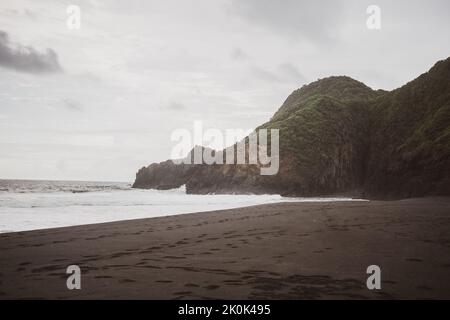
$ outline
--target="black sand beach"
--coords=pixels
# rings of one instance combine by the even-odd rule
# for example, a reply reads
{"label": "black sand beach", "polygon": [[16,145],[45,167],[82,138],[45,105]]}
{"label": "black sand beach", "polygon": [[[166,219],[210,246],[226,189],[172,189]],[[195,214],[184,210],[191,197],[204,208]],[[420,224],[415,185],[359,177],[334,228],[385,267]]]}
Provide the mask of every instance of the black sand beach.
{"label": "black sand beach", "polygon": [[[450,299],[450,198],[427,198],[398,201],[347,202],[325,203],[287,203],[266,205],[230,210],[44,230],[4,234],[0,234],[0,299],[117,299],[318,299],[414,299],[419,298]],[[368,290],[366,286],[366,268],[373,264],[381,266],[382,290]],[[81,290],[67,290],[66,285],[66,267],[74,264],[81,268]]]}

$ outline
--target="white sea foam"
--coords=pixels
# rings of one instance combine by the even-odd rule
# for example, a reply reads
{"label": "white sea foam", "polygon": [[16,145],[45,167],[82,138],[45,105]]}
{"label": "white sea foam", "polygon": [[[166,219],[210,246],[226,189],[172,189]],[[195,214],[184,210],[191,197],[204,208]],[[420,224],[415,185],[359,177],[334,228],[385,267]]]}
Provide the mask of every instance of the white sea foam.
{"label": "white sea foam", "polygon": [[4,179],[0,184],[3,191],[0,191],[0,232],[11,232],[79,225],[134,219],[155,217],[234,208],[263,204],[291,201],[334,201],[353,200],[346,198],[287,198],[276,195],[192,195],[186,194],[184,186],[178,189],[164,191],[131,189],[128,184],[64,182],[33,182],[21,183],[19,187],[11,187],[11,181],[9,187],[5,187],[6,183]]}

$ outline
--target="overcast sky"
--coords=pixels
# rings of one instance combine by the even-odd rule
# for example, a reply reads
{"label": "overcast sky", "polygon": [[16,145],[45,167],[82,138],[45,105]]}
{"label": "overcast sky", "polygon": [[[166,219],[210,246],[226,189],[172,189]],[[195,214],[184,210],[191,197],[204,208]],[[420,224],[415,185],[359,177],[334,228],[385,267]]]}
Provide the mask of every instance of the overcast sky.
{"label": "overcast sky", "polygon": [[[426,71],[438,60],[447,58],[450,54],[450,0],[403,1],[353,0],[308,1],[238,0],[92,1],[0,0],[0,178],[56,179],[133,181],[136,170],[142,166],[169,158],[173,143],[169,140],[173,130],[179,128],[191,129],[195,120],[202,120],[205,126],[222,130],[236,128],[251,129],[267,121],[291,92],[305,84],[330,75],[348,75],[374,88],[391,89],[401,86]],[[372,3],[381,7],[381,30],[368,30],[366,8]],[[81,8],[81,28],[73,31],[67,27],[67,8],[71,3]]]}

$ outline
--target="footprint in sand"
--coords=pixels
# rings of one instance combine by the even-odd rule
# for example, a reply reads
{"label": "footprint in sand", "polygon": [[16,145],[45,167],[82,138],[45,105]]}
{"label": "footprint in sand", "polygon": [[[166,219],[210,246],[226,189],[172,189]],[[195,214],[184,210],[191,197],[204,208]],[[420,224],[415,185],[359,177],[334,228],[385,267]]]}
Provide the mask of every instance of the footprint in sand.
{"label": "footprint in sand", "polygon": [[210,285],[203,287],[208,290],[214,290],[220,288],[220,286],[216,285]]}
{"label": "footprint in sand", "polygon": [[186,282],[185,287],[199,287],[199,285],[192,283],[187,283]]}
{"label": "footprint in sand", "polygon": [[416,258],[407,258],[406,261],[415,262],[422,262],[423,260]]}

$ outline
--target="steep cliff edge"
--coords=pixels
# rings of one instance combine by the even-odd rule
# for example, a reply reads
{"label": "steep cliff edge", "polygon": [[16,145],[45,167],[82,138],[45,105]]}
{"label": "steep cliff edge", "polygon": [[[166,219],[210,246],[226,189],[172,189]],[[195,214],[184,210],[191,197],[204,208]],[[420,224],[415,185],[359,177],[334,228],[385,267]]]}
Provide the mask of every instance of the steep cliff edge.
{"label": "steep cliff edge", "polygon": [[330,77],[314,82],[295,91],[289,96],[270,121],[256,129],[280,129],[280,161],[279,172],[272,176],[261,176],[258,165],[204,165],[176,164],[170,160],[143,168],[138,171],[133,187],[163,189],[175,188],[185,184],[188,193],[278,193],[284,195],[309,196],[317,195],[346,194],[371,198],[401,198],[431,195],[450,195],[450,58],[439,62],[428,72],[400,88],[390,92],[380,90],[374,91],[362,83],[347,77]]}
{"label": "steep cliff edge", "polygon": [[387,195],[399,198],[414,197],[428,195],[450,195],[450,58],[435,64],[429,71],[405,85],[376,100],[370,106],[370,135],[367,143],[371,147],[367,161],[367,170],[364,181],[364,190],[368,195],[381,198]]}

